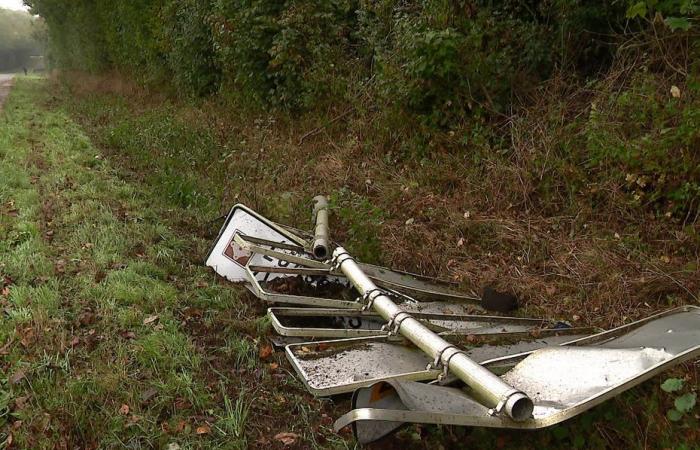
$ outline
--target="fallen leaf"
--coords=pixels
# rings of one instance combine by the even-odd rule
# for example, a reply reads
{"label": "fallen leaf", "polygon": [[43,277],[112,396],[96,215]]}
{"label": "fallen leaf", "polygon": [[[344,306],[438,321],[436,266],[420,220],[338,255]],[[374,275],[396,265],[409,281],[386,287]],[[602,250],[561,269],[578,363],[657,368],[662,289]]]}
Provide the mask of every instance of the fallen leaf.
{"label": "fallen leaf", "polygon": [[14,400],[14,409],[16,410],[20,410],[24,408],[30,397],[28,396],[19,396],[21,397],[16,397]]}
{"label": "fallen leaf", "polygon": [[279,364],[272,362],[274,363],[270,363],[269,366],[270,370],[271,370],[275,371],[274,370],[278,369],[279,365]]}
{"label": "fallen leaf", "polygon": [[267,344],[260,348],[259,355],[260,359],[265,359],[269,358],[272,354],[273,350],[271,345]]}
{"label": "fallen leaf", "polygon": [[664,255],[660,257],[660,259],[661,261],[667,264],[671,262],[671,258],[670,260],[669,256]]}
{"label": "fallen leaf", "polygon": [[146,325],[156,322],[159,318],[159,316],[157,315],[153,315],[148,317],[147,317],[143,320],[143,324]]}
{"label": "fallen leaf", "polygon": [[19,334],[23,337],[20,341],[21,344],[26,348],[30,346],[33,343],[34,339],[34,330],[30,327],[23,329]]}
{"label": "fallen leaf", "polygon": [[158,393],[157,389],[153,388],[149,388],[141,394],[141,399],[144,403],[148,401],[152,398]]}
{"label": "fallen leaf", "polygon": [[104,271],[100,270],[98,270],[95,275],[94,277],[94,281],[97,283],[101,283],[106,277],[106,273]]}
{"label": "fallen leaf", "polygon": [[204,312],[200,309],[198,308],[194,308],[188,307],[184,309],[184,314],[188,319],[194,317],[202,317]]}
{"label": "fallen leaf", "polygon": [[132,331],[124,331],[120,333],[123,338],[126,339],[135,339],[136,336],[134,332]]}
{"label": "fallen leaf", "polygon": [[211,429],[209,425],[205,423],[205,424],[202,425],[196,428],[196,434],[201,435],[205,434],[209,434],[211,431]]}
{"label": "fallen leaf", "polygon": [[56,272],[61,273],[65,273],[66,261],[62,259],[58,259],[60,260],[56,261],[55,268]]}
{"label": "fallen leaf", "polygon": [[1,347],[0,348],[0,355],[8,355],[9,353],[9,348],[13,343],[14,342],[13,340],[9,340],[8,342]]}
{"label": "fallen leaf", "polygon": [[128,415],[130,410],[129,406],[126,404],[122,404],[120,408],[119,409],[119,414],[124,415]]}
{"label": "fallen leaf", "polygon": [[286,446],[292,445],[296,443],[299,438],[299,435],[295,433],[287,432],[282,432],[282,433],[275,434],[274,439],[281,442],[282,443]]}
{"label": "fallen leaf", "polygon": [[20,342],[22,345],[22,346],[26,348],[30,346],[32,342],[32,336],[30,335],[31,336],[26,336],[21,339]]}
{"label": "fallen leaf", "polygon": [[465,241],[465,240],[463,237],[459,239],[457,243],[457,247],[460,247],[464,245]]}
{"label": "fallen leaf", "polygon": [[464,212],[463,216],[465,219],[469,219],[471,216],[471,215],[470,211],[465,211],[467,212]]}
{"label": "fallen leaf", "polygon": [[264,445],[266,446],[270,444],[270,440],[265,437],[266,436],[262,436],[255,441],[257,444]]}
{"label": "fallen leaf", "polygon": [[10,376],[8,380],[11,384],[17,384],[26,378],[26,371],[23,369],[19,369]]}
{"label": "fallen leaf", "polygon": [[175,400],[174,405],[176,409],[184,409],[188,408],[191,404],[185,399],[180,397]]}
{"label": "fallen leaf", "polygon": [[415,221],[415,219],[413,218],[408,218],[410,219],[406,220],[405,225],[410,226],[408,225],[412,225]]}
{"label": "fallen leaf", "polygon": [[95,323],[96,319],[96,315],[93,312],[89,311],[84,311],[79,315],[78,320],[80,324],[84,326],[89,325]]}
{"label": "fallen leaf", "polygon": [[677,86],[673,85],[670,90],[672,97],[676,98],[680,98],[681,96],[681,92],[679,88]]}
{"label": "fallen leaf", "polygon": [[175,429],[176,432],[181,432],[185,430],[187,426],[187,424],[184,420],[180,420],[177,425]]}

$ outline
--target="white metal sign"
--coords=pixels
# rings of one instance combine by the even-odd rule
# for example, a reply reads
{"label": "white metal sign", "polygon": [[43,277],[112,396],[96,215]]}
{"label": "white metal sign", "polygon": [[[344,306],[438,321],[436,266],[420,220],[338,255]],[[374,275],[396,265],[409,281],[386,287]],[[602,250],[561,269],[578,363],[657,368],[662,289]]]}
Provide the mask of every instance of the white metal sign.
{"label": "white metal sign", "polygon": [[242,234],[248,236],[253,236],[275,242],[305,246],[306,242],[301,238],[291,233],[241,204],[237,204],[231,210],[212,249],[207,256],[206,265],[213,268],[216,273],[233,282],[248,282],[245,268],[248,264],[252,265],[274,267],[284,267],[290,263],[265,255],[253,253],[237,244],[234,240],[235,234]]}

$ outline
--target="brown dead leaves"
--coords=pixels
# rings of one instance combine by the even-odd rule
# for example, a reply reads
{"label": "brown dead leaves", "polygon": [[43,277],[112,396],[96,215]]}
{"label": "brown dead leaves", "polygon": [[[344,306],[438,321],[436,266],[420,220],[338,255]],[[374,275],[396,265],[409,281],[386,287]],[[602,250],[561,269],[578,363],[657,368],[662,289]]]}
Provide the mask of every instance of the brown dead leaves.
{"label": "brown dead leaves", "polygon": [[299,435],[295,433],[289,432],[282,432],[275,435],[274,438],[275,440],[280,442],[286,446],[290,446],[296,444],[299,439]]}
{"label": "brown dead leaves", "polygon": [[259,355],[260,359],[264,360],[269,358],[272,355],[273,351],[272,346],[268,344],[267,344],[263,346],[262,346],[259,351]]}
{"label": "brown dead leaves", "polygon": [[22,380],[26,379],[27,374],[27,370],[25,368],[21,368],[17,370],[8,378],[9,383],[14,385],[19,384]]}
{"label": "brown dead leaves", "polygon": [[195,431],[197,435],[202,435],[211,433],[211,427],[206,423],[204,423],[204,424],[197,427]]}
{"label": "brown dead leaves", "polygon": [[156,323],[159,319],[159,316],[157,315],[147,316],[143,321],[143,324],[146,325],[152,324]]}

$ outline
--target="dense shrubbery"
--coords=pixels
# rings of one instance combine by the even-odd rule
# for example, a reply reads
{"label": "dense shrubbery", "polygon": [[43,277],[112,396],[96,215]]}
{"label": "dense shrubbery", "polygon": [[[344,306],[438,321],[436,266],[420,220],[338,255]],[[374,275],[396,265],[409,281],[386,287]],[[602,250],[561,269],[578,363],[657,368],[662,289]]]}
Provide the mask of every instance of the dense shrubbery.
{"label": "dense shrubbery", "polygon": [[18,70],[24,67],[32,68],[35,64],[31,59],[32,56],[42,55],[44,46],[43,33],[44,29],[42,21],[34,18],[25,12],[13,11],[0,8],[0,71]]}
{"label": "dense shrubbery", "polygon": [[[579,105],[570,128],[578,130],[560,156],[562,167],[584,167],[585,178],[599,175],[618,180],[636,203],[681,215],[698,209],[699,194],[696,126],[700,99],[687,81],[697,79],[697,68],[689,64],[700,51],[693,23],[700,13],[697,0],[376,0],[136,0],[124,3],[101,0],[30,0],[35,12],[41,14],[49,25],[52,56],[57,66],[98,71],[112,68],[147,83],[170,86],[195,97],[215,94],[253,105],[296,112],[302,110],[327,111],[328,104],[345,105],[372,112],[376,134],[386,134],[397,152],[425,156],[440,132],[458,133],[451,146],[458,151],[478,147],[470,159],[475,165],[490,148],[507,155],[510,138],[491,125],[512,114],[514,107],[526,106],[529,94],[537,95],[542,82],[555,74],[571,85],[587,86],[584,90],[601,92]],[[643,72],[614,87],[605,81],[615,70],[614,63],[629,53],[636,53],[623,72]],[[567,189],[588,183],[587,179],[573,180],[567,170],[551,178],[566,181]],[[671,82],[684,90],[682,99],[667,97]],[[539,173],[540,189],[547,189],[549,178]]]}
{"label": "dense shrubbery", "polygon": [[346,80],[350,72],[359,69],[356,52],[357,47],[352,45],[356,26],[356,2],[349,0],[336,0],[328,1],[300,0],[285,2],[270,0],[246,0],[228,1],[218,0],[214,5],[211,17],[218,63],[225,75],[225,80],[229,89],[239,89],[247,95],[263,102],[292,108],[307,107],[328,94],[338,94],[337,87],[339,80]]}
{"label": "dense shrubbery", "polygon": [[219,0],[155,1],[137,0],[132,2],[32,0],[33,9],[47,19],[51,29],[53,55],[58,65],[99,70],[109,66],[151,79],[167,79],[199,96],[224,87],[265,103],[294,108],[305,107],[348,90],[348,84],[374,76],[381,88],[379,93],[410,112],[427,118],[433,124],[445,124],[481,105],[500,111],[509,103],[513,91],[526,90],[533,82],[548,76],[556,65],[586,71],[610,59],[610,48],[602,46],[594,33],[609,33],[624,24],[626,8],[619,2],[594,1],[428,0],[399,1],[319,0]]}

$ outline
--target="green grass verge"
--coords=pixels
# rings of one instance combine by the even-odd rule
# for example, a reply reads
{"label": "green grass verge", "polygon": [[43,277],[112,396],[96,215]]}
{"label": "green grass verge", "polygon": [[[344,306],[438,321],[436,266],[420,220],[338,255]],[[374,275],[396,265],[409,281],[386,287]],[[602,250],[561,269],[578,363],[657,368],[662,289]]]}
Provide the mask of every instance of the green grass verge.
{"label": "green grass verge", "polygon": [[[173,226],[175,216],[189,214],[162,202],[159,192],[121,178],[64,110],[52,103],[42,80],[20,79],[0,116],[0,265],[3,317],[0,327],[3,360],[0,417],[5,445],[17,448],[243,448],[270,443],[277,432],[295,432],[303,445],[345,447],[345,442],[320,423],[324,407],[304,393],[295,381],[277,382],[288,376],[278,368],[280,356],[261,362],[257,347],[264,345],[264,333],[237,330],[237,320],[258,317],[262,308],[241,297],[241,291],[222,286],[200,262],[209,241]],[[293,415],[288,411],[296,402],[310,405]]]}

